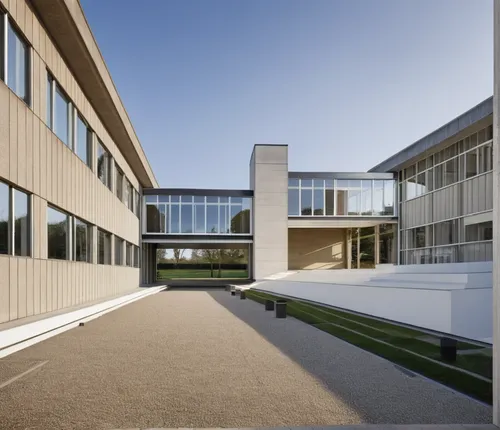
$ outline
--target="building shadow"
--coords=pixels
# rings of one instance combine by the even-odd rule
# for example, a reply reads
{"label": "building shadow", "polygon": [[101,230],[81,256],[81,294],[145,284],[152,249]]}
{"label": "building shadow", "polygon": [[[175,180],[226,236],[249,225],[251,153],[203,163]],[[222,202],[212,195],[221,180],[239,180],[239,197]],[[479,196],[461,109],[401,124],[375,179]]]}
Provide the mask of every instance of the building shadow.
{"label": "building shadow", "polygon": [[366,423],[377,424],[454,424],[464,422],[468,424],[491,424],[491,408],[465,396],[460,395],[438,384],[420,377],[382,358],[362,350],[312,326],[290,317],[286,319],[276,319],[272,311],[265,312],[264,306],[251,300],[241,300],[224,291],[206,291],[214,300],[255,331],[312,376],[327,390],[355,410]]}

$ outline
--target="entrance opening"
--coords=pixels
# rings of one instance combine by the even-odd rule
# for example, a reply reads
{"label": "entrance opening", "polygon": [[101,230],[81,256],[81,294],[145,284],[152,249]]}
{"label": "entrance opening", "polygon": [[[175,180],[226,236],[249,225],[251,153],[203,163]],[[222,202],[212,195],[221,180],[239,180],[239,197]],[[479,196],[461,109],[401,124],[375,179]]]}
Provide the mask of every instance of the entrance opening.
{"label": "entrance opening", "polygon": [[163,248],[157,250],[156,277],[158,281],[174,279],[245,279],[249,278],[249,257],[248,248],[222,248]]}

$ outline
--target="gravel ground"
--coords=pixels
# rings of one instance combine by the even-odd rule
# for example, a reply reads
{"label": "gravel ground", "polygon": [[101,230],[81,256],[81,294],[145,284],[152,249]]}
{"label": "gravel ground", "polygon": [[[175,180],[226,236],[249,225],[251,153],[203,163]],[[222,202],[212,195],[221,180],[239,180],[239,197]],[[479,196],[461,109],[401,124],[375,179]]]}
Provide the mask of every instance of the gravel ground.
{"label": "gravel ground", "polygon": [[225,291],[171,290],[142,299],[88,323],[0,360],[0,385],[11,377],[13,368],[25,369],[27,365],[48,360],[46,364],[0,390],[0,428],[8,429],[182,427],[258,427],[303,426],[369,423],[490,423],[491,408],[425,379],[403,373],[392,364],[292,318],[277,320],[258,303],[233,297]]}

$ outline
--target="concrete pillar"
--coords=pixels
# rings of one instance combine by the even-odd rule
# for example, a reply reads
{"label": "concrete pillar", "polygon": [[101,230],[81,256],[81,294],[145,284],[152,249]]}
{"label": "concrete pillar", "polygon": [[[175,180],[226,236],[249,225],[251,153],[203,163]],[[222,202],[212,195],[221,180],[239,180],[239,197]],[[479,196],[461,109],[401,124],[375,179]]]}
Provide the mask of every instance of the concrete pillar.
{"label": "concrete pillar", "polygon": [[346,259],[345,257],[346,265],[346,269],[351,269],[352,267],[352,246],[351,233],[351,229],[345,229],[345,251]]}
{"label": "concrete pillar", "polygon": [[254,240],[253,253],[253,278],[259,279],[272,274],[288,270],[288,145],[255,145],[250,162],[250,188],[254,191],[253,210],[253,236]]}
{"label": "concrete pillar", "polygon": [[494,0],[494,89],[493,112],[493,153],[494,157],[493,170],[493,221],[496,232],[493,236],[493,307],[493,423],[500,427],[500,313],[500,242],[498,239],[498,229],[500,225],[500,165],[500,111],[499,107],[500,99],[500,0]]}
{"label": "concrete pillar", "polygon": [[380,263],[380,227],[381,226],[377,225],[374,228],[375,232],[375,236],[374,253],[375,253],[374,258],[375,265],[381,264]]}
{"label": "concrete pillar", "polygon": [[361,256],[360,241],[360,228],[357,228],[357,267],[355,268],[359,269],[361,264],[360,265],[361,260]]}

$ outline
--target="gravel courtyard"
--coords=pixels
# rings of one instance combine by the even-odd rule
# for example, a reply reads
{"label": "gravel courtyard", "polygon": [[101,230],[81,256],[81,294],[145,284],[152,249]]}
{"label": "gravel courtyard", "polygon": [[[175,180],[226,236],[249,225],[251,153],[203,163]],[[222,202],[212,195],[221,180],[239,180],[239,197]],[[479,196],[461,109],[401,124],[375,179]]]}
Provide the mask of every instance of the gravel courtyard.
{"label": "gravel courtyard", "polygon": [[[490,423],[491,408],[414,374],[405,371],[384,360],[292,318],[278,320],[260,305],[219,290],[208,291],[191,289],[161,292],[128,305],[97,319],[0,360],[0,428],[50,428],[233,427],[322,426],[339,424],[380,423],[406,424],[455,423]],[[35,370],[6,385],[6,381],[36,366]]]}

